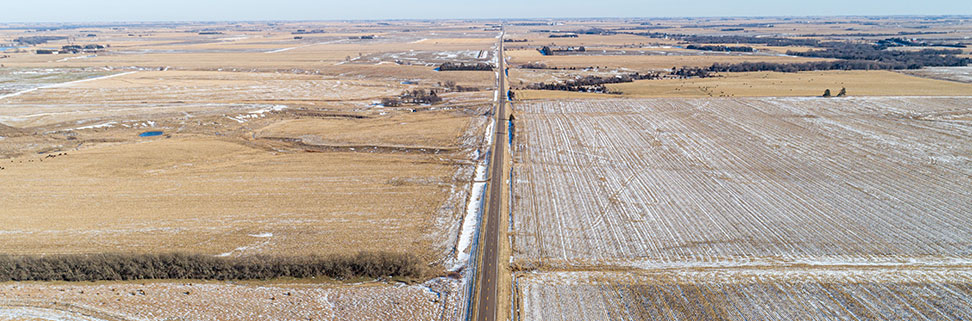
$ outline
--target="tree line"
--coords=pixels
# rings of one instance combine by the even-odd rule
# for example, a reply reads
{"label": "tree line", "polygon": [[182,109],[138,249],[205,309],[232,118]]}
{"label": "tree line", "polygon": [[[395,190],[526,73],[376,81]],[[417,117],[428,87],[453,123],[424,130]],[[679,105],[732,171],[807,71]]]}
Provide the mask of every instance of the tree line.
{"label": "tree line", "polygon": [[296,257],[258,256],[228,258],[196,254],[169,253],[165,254],[108,254],[33,256],[22,256],[0,255],[0,282],[13,281],[86,281],[164,279],[242,280],[253,279],[329,277],[335,279],[395,277],[422,278],[426,272],[425,264],[414,255],[383,252],[361,252],[354,255],[343,255]]}
{"label": "tree line", "polygon": [[387,97],[381,99],[381,105],[388,107],[397,107],[406,104],[434,104],[442,101],[442,98],[438,96],[435,90],[431,89],[427,91],[422,89],[415,89],[410,91],[407,90],[397,97]]}
{"label": "tree line", "polygon": [[486,63],[472,63],[468,64],[462,63],[444,62],[434,70],[441,71],[492,71],[494,67],[490,64]]}
{"label": "tree line", "polygon": [[563,82],[551,83],[536,83],[528,85],[526,89],[543,90],[554,90],[580,92],[605,93],[610,93],[604,85],[616,83],[628,83],[636,80],[651,79],[657,79],[661,77],[656,73],[632,73],[617,76],[601,77],[590,75],[575,79],[568,80]]}
{"label": "tree line", "polygon": [[767,71],[790,72],[822,70],[886,70],[919,69],[923,67],[966,66],[972,63],[972,59],[958,56],[962,51],[957,49],[925,49],[917,51],[889,50],[880,45],[874,45],[843,42],[828,44],[826,49],[801,52],[788,50],[787,55],[806,57],[838,59],[833,61],[827,61],[792,63],[746,62],[731,64],[725,64],[715,63],[707,69],[713,72],[734,72]]}
{"label": "tree line", "polygon": [[731,46],[733,47],[722,45],[696,45],[692,44],[685,47],[686,49],[695,50],[711,51],[734,52],[755,52],[754,48],[745,46]]}
{"label": "tree line", "polygon": [[69,37],[63,36],[30,36],[26,37],[19,37],[13,40],[13,41],[19,45],[37,45],[46,43],[50,41],[54,41],[67,39]]}
{"label": "tree line", "polygon": [[586,48],[583,46],[576,47],[556,48],[552,48],[548,46],[544,46],[537,50],[543,55],[546,56],[552,55],[563,54],[578,52],[586,52]]}

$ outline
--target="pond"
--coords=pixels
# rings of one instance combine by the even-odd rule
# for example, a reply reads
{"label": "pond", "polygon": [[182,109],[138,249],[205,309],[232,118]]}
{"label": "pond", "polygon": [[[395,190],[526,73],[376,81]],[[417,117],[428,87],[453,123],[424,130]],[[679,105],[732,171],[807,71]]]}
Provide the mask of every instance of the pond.
{"label": "pond", "polygon": [[159,136],[163,135],[163,132],[161,131],[146,131],[148,132],[144,132],[138,135],[140,137],[148,137]]}

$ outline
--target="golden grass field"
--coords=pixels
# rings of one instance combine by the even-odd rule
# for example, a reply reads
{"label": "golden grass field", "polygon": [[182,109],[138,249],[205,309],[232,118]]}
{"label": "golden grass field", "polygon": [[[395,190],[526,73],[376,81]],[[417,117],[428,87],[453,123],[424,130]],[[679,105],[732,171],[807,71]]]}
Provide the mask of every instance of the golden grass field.
{"label": "golden grass field", "polygon": [[[483,154],[496,71],[434,71],[443,62],[494,63],[498,31],[490,20],[400,21],[162,23],[68,28],[55,24],[38,27],[15,25],[0,30],[0,45],[22,36],[66,36],[70,38],[2,52],[0,62],[0,254],[31,255],[116,252],[125,253],[185,252],[234,257],[257,255],[305,256],[381,251],[417,254],[432,270],[429,280],[353,280],[354,284],[326,280],[97,282],[88,284],[50,282],[0,283],[0,320],[36,315],[58,318],[88,316],[94,319],[254,319],[414,319],[449,320],[461,317],[462,281],[445,275],[455,262],[475,168]],[[681,49],[682,41],[627,34],[550,38],[551,31],[574,31],[596,27],[629,31],[714,35],[781,36],[829,40],[879,40],[886,36],[854,36],[858,33],[891,34],[918,30],[931,33],[907,36],[922,39],[969,39],[972,26],[952,19],[838,17],[834,18],[630,19],[556,19],[507,22],[505,38],[529,40],[506,44],[511,87],[592,75],[602,76],[751,61],[785,63],[821,60],[781,55],[789,50],[804,51],[813,48],[759,46],[757,54],[722,54]],[[599,319],[603,314],[574,311],[600,297],[602,310],[616,312],[626,303],[637,307],[624,316],[636,319],[655,317],[657,311],[669,311],[672,318],[698,316],[694,305],[753,308],[739,313],[704,309],[711,315],[760,318],[769,314],[752,307],[820,299],[825,309],[837,309],[823,294],[858,295],[853,284],[862,284],[877,297],[894,297],[895,284],[911,281],[899,275],[838,277],[814,274],[797,280],[748,272],[730,275],[755,281],[718,283],[735,292],[719,296],[693,295],[715,291],[707,276],[614,275],[614,267],[561,264],[562,271],[545,270],[522,279],[517,307],[524,319]],[[679,107],[693,97],[819,96],[828,87],[834,95],[844,86],[850,96],[949,96],[960,101],[972,92],[963,70],[945,69],[907,73],[867,71],[721,73],[717,78],[652,80],[608,86],[621,95],[552,91],[516,90],[517,98],[536,104],[560,104],[565,97],[579,104],[616,104],[615,98],[663,97]],[[906,290],[945,296],[963,292],[966,278],[939,278],[935,272],[912,279],[923,284]],[[435,89],[444,102],[432,105],[379,106],[379,101],[413,89]],[[552,254],[553,238],[535,241],[514,226],[518,267],[547,266],[522,257],[536,245],[538,253]],[[98,53],[40,55],[33,52],[70,44],[110,44]],[[584,55],[540,56],[537,47],[586,46],[592,51]],[[514,195],[514,206],[530,200],[546,210],[563,195]],[[953,110],[921,117],[964,125],[968,115]],[[775,301],[768,287],[793,285],[804,294]],[[610,233],[599,233],[574,243],[610,251],[612,244],[594,244]],[[564,70],[524,70],[519,65],[539,62]],[[618,229],[653,225],[633,216]],[[875,316],[835,310],[820,317]],[[682,175],[708,175],[710,168],[692,167]],[[638,137],[668,134],[637,130],[624,132]],[[732,250],[701,241],[692,248]],[[732,106],[718,109],[726,117],[740,117]],[[583,185],[565,184],[547,186],[562,192]],[[561,210],[546,221],[555,222],[572,214]],[[930,158],[929,162],[955,163],[961,158]],[[578,155],[550,150],[552,159]],[[138,137],[145,131],[164,131],[159,137]],[[569,227],[567,234],[603,228]],[[568,169],[552,162],[551,176]],[[680,297],[675,290],[683,286],[694,292]],[[745,30],[722,30],[734,24],[746,24]],[[609,129],[596,123],[587,134]],[[858,192],[882,197],[878,188]],[[529,218],[515,211],[511,222]],[[799,141],[782,140],[777,146],[791,146]],[[451,83],[473,90],[452,91]],[[574,193],[589,199],[606,195]],[[619,194],[604,204],[620,204]]]}
{"label": "golden grass field", "polygon": [[[606,87],[621,94],[610,94],[541,90],[516,90],[517,99],[526,100],[593,98],[644,97],[768,97],[793,96],[810,97],[821,96],[827,88],[836,96],[841,88],[846,88],[848,96],[943,96],[966,95],[972,92],[972,84],[919,77],[891,71],[816,71],[793,73],[767,72],[723,73],[714,78],[643,80],[620,84],[611,84]],[[531,78],[546,80],[535,75],[524,75]]]}
{"label": "golden grass field", "polygon": [[[0,254],[39,255],[82,253],[153,253],[184,252],[228,257],[338,255],[375,251],[413,254],[430,266],[432,279],[403,287],[392,281],[360,280],[362,285],[303,283],[276,285],[211,283],[199,288],[184,284],[163,282],[148,286],[117,283],[73,285],[71,297],[55,284],[0,284],[0,320],[19,313],[57,313],[93,315],[106,318],[248,319],[254,313],[275,318],[450,319],[459,312],[459,280],[439,277],[453,263],[475,163],[474,152],[482,146],[494,72],[435,72],[434,65],[455,56],[470,62],[490,60],[496,40],[494,31],[469,32],[466,28],[436,23],[403,22],[391,27],[338,23],[280,26],[266,32],[241,30],[261,27],[205,26],[224,29],[222,35],[197,35],[195,26],[91,30],[99,36],[80,41],[112,45],[105,53],[69,55],[37,55],[32,52],[9,52],[1,59],[0,86],[0,212]],[[437,90],[447,101],[431,106],[382,107],[374,103],[412,89]],[[151,294],[138,300],[104,300],[102,296],[122,288],[145,290]],[[328,30],[298,40],[290,32],[299,28]],[[445,81],[482,91],[450,92]],[[164,131],[160,137],[138,137],[145,131]],[[36,48],[58,48],[68,41],[56,41]],[[373,34],[379,37],[372,41],[347,37]],[[19,31],[4,30],[0,40]],[[405,34],[404,27],[423,30]],[[296,303],[306,310],[290,310]]]}
{"label": "golden grass field", "polygon": [[565,68],[576,68],[599,67],[603,69],[615,69],[622,68],[643,72],[661,70],[669,70],[673,67],[707,67],[715,63],[730,63],[753,62],[797,63],[812,61],[820,61],[826,59],[783,56],[735,55],[592,55],[565,55],[543,56],[537,50],[527,50],[509,51],[512,65],[523,64],[531,62],[540,62],[552,67]]}
{"label": "golden grass field", "polygon": [[834,96],[845,87],[849,96],[937,96],[966,95],[972,93],[972,85],[949,81],[922,78],[890,71],[814,71],[793,73],[767,72],[721,73],[722,77],[678,80],[674,79],[652,80],[644,80],[631,83],[609,85],[609,89],[621,92],[623,96],[646,97],[756,97],[779,96],[821,96],[826,89],[830,89]]}
{"label": "golden grass field", "polygon": [[[82,150],[44,161],[39,157],[16,158],[5,164],[3,193],[6,200],[1,220],[4,231],[2,252],[20,254],[184,251],[211,254],[230,253],[234,255],[284,253],[295,255],[340,253],[355,248],[423,253],[423,258],[436,258],[434,249],[448,244],[433,245],[446,235],[420,236],[435,228],[433,219],[441,206],[459,206],[444,203],[457,168],[422,156],[345,153],[273,153],[231,142],[189,136]],[[376,232],[381,238],[365,236]]]}

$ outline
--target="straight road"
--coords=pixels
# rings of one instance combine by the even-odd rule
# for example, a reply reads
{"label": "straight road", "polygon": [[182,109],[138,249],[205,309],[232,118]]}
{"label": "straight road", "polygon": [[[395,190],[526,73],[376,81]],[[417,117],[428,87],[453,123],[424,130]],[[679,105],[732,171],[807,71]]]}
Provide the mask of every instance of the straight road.
{"label": "straight road", "polygon": [[478,273],[477,296],[475,315],[477,321],[491,321],[496,320],[498,309],[497,297],[498,267],[500,263],[497,256],[499,249],[499,223],[504,202],[503,193],[503,187],[505,180],[504,166],[507,143],[509,139],[507,135],[506,95],[504,47],[503,39],[506,33],[502,31],[499,41],[499,49],[497,66],[499,73],[497,87],[498,94],[494,112],[495,122],[493,143],[490,162],[489,197],[486,204],[487,208],[482,251],[479,260],[480,272]]}

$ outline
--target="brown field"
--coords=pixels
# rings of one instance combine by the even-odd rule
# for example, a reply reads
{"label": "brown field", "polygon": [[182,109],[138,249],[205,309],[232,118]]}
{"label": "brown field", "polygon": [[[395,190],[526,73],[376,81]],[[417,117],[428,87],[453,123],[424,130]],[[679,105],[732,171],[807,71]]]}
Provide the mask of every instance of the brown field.
{"label": "brown field", "polygon": [[795,63],[826,60],[827,59],[784,56],[736,55],[715,54],[709,55],[694,54],[690,55],[568,55],[543,56],[535,50],[523,50],[521,51],[509,51],[511,65],[525,64],[531,62],[540,62],[552,67],[565,68],[577,68],[598,67],[604,69],[616,69],[623,68],[642,72],[662,70],[669,70],[673,67],[707,67],[715,63],[767,62],[782,63]]}
{"label": "brown field", "polygon": [[970,269],[944,271],[899,271],[883,269],[864,271],[795,270],[786,272],[717,270],[711,271],[670,271],[650,273],[634,271],[616,272],[577,272],[522,274],[516,278],[521,285],[520,315],[525,320],[689,320],[712,319],[716,320],[771,319],[803,320],[807,319],[916,320],[957,320],[970,318],[972,291]]}
{"label": "brown field", "polygon": [[[10,25],[0,29],[0,47],[23,35],[70,37],[0,53],[0,254],[26,255],[179,252],[243,258],[254,255],[308,256],[378,251],[414,254],[430,267],[429,280],[272,280],[229,282],[183,280],[140,282],[0,282],[0,319],[421,319],[450,320],[462,317],[464,281],[446,270],[469,274],[459,254],[475,168],[482,159],[496,72],[433,70],[444,62],[495,63],[495,20],[187,23],[151,23],[114,26]],[[919,319],[968,318],[969,287],[968,214],[969,117],[965,69],[928,69],[911,72],[853,71],[782,73],[725,73],[716,78],[652,80],[608,86],[622,94],[517,90],[517,129],[512,200],[512,270],[516,272],[514,311],[523,319],[880,318]],[[506,22],[507,38],[529,40],[507,44],[511,87],[522,88],[531,83],[742,62],[792,63],[822,60],[782,55],[815,48],[722,43],[755,47],[757,53],[722,53],[683,49],[689,42],[630,34],[639,32],[805,38],[826,41],[875,41],[898,35],[931,41],[968,42],[972,25],[957,17],[815,17],[805,18],[550,19]],[[379,101],[413,89],[434,90],[444,102],[428,105],[381,106]],[[72,44],[111,45],[96,53],[40,55],[33,52]],[[537,47],[587,46],[586,55],[540,56]],[[549,38],[550,34],[593,28],[620,31],[616,34],[582,34],[575,38]],[[851,97],[838,99],[793,98],[835,93],[845,86]],[[517,66],[533,62],[564,69],[525,70]],[[139,137],[145,131],[163,131],[161,136]]]}
{"label": "brown field", "polygon": [[[449,226],[436,226],[437,222],[457,218],[443,208],[460,207],[461,203],[448,203],[450,189],[462,184],[455,177],[458,167],[425,155],[386,155],[370,153],[322,153],[292,152],[276,153],[231,142],[190,136],[81,150],[45,161],[37,156],[10,159],[3,171],[5,203],[2,219],[2,253],[24,254],[182,251],[209,254],[228,253],[234,255],[282,253],[297,255],[338,253],[353,249],[369,249],[418,253],[431,262],[446,253],[449,246]],[[372,232],[383,236],[374,239]]]}
{"label": "brown field", "polygon": [[[37,55],[31,52],[8,52],[0,79],[0,192],[4,200],[0,212],[0,254],[33,255],[84,253],[157,253],[180,252],[236,257],[259,255],[306,256],[376,251],[414,254],[430,267],[432,279],[412,286],[388,280],[357,280],[360,284],[303,280],[237,284],[221,282],[149,283],[101,282],[97,284],[0,283],[0,319],[21,319],[38,313],[49,318],[138,319],[453,319],[459,314],[461,280],[437,277],[453,264],[475,165],[474,152],[481,149],[495,74],[491,72],[434,72],[434,65],[454,58],[468,62],[489,61],[494,55],[496,31],[471,31],[464,25],[403,22],[390,27],[371,24],[329,23],[273,27],[261,32],[237,30],[269,27],[205,25],[222,30],[223,35],[198,35],[191,26],[91,30],[99,35],[83,43],[111,43],[109,50],[95,54]],[[383,107],[374,103],[412,89],[437,90],[445,102],[430,106]],[[328,30],[296,39],[289,33],[298,28]],[[471,92],[451,92],[445,82],[479,89]],[[15,29],[0,31],[0,39],[25,34]],[[58,48],[68,41],[57,41],[32,48]],[[140,132],[164,131],[160,137],[139,137]],[[373,40],[346,39],[371,33],[379,37]],[[403,28],[417,28],[423,31],[404,33]]]}
{"label": "brown field", "polygon": [[836,95],[842,88],[846,88],[849,96],[939,96],[966,95],[972,93],[972,85],[940,80],[921,78],[890,71],[810,71],[794,73],[768,72],[722,73],[719,78],[644,80],[631,83],[607,85],[612,90],[621,92],[623,96],[640,97],[761,97],[784,96],[821,96],[826,89],[831,89],[832,95]]}
{"label": "brown field", "polygon": [[342,320],[346,319],[365,320],[448,320],[454,318],[460,294],[454,282],[439,278],[421,284],[390,286],[379,284],[364,284],[353,286],[313,280],[287,280],[242,282],[188,281],[108,282],[86,283],[44,283],[38,282],[0,283],[0,320],[130,320],[153,319],[208,320]]}

